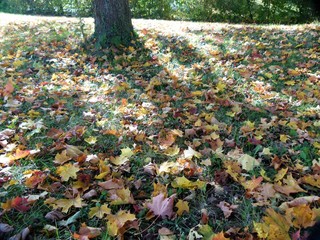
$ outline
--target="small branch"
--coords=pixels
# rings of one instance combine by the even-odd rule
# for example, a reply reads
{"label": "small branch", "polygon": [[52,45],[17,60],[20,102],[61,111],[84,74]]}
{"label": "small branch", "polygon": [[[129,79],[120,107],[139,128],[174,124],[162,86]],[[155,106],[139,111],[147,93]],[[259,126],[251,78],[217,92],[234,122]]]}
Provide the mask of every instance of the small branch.
{"label": "small branch", "polygon": [[135,236],[140,235],[149,229],[153,226],[160,216],[159,214],[152,223],[146,228],[140,232],[134,234]]}

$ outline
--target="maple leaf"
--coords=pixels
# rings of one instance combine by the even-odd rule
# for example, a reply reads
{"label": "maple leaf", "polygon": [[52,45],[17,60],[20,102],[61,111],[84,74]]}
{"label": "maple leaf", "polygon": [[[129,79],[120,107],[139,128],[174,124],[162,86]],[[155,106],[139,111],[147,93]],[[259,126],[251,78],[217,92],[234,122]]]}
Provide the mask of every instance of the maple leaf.
{"label": "maple leaf", "polygon": [[174,143],[176,139],[176,135],[171,132],[166,132],[165,130],[161,130],[159,134],[158,141],[160,145],[161,150],[162,149],[166,149],[172,145],[174,144],[172,143]]}
{"label": "maple leaf", "polygon": [[37,171],[37,170],[33,172],[31,177],[27,178],[25,182],[25,185],[30,188],[34,188],[39,184],[43,182],[46,178],[46,174],[41,171]]}
{"label": "maple leaf", "polygon": [[177,188],[197,189],[195,188],[203,189],[206,185],[206,183],[198,179],[196,182],[193,182],[189,180],[183,176],[184,177],[178,177],[175,179],[174,179],[172,183],[171,182],[172,187]]}
{"label": "maple leaf", "polygon": [[284,211],[289,208],[298,206],[302,205],[306,205],[311,203],[316,202],[320,200],[320,197],[316,196],[306,196],[304,197],[300,197],[296,198],[289,202],[284,202],[278,207],[283,211]]}
{"label": "maple leaf", "polygon": [[59,139],[64,133],[64,131],[60,129],[52,128],[48,131],[47,136],[48,137],[54,139]]}
{"label": "maple leaf", "polygon": [[103,205],[95,207],[90,208],[89,215],[88,213],[89,217],[89,218],[93,218],[94,216],[100,219],[102,219],[103,218],[105,214],[109,214],[111,213],[111,209],[109,208],[107,204],[103,204]]}
{"label": "maple leaf", "polygon": [[23,197],[17,197],[11,200],[11,208],[13,208],[21,212],[26,212],[31,209],[30,203],[27,198]]}
{"label": "maple leaf", "polygon": [[14,89],[13,83],[10,79],[5,86],[4,91],[4,96],[9,96],[13,93]]}
{"label": "maple leaf", "polygon": [[112,214],[108,215],[107,218],[108,222],[107,223],[107,227],[108,233],[110,236],[114,236],[121,235],[124,233],[125,229],[122,229],[128,221],[133,221],[136,219],[135,215],[123,210],[121,210],[114,215]]}
{"label": "maple leaf", "polygon": [[80,228],[79,231],[79,235],[78,233],[74,233],[73,236],[75,239],[85,240],[95,238],[101,235],[102,228],[97,228],[89,227],[84,223],[82,223]]}
{"label": "maple leaf", "polygon": [[305,192],[307,191],[303,189],[299,186],[299,185],[297,181],[292,177],[292,174],[289,174],[286,179],[283,180],[284,185],[282,185],[279,183],[274,185],[274,189],[279,192],[284,194],[288,196],[292,193]]}
{"label": "maple leaf", "polygon": [[174,156],[178,154],[179,154],[180,150],[180,149],[176,144],[175,146],[169,147],[166,149],[165,148],[164,154],[168,156]]}
{"label": "maple leaf", "polygon": [[221,232],[219,233],[214,235],[211,239],[212,240],[230,240],[230,238],[227,238],[225,237],[223,232]]}
{"label": "maple leaf", "polygon": [[247,190],[249,191],[253,191],[255,189],[260,185],[263,180],[263,179],[261,176],[257,178],[253,177],[252,180],[241,181],[241,185]]}
{"label": "maple leaf", "polygon": [[10,156],[10,160],[16,160],[21,159],[26,157],[30,154],[30,150],[24,150],[16,149],[16,151],[14,155]]}
{"label": "maple leaf", "polygon": [[178,216],[181,216],[184,212],[189,213],[189,205],[187,204],[190,204],[186,201],[181,200],[179,199],[175,206],[176,207],[178,208],[177,212]]}
{"label": "maple leaf", "polygon": [[67,144],[66,147],[66,154],[71,157],[74,158],[79,157],[79,156],[84,154],[78,147],[70,145]]}
{"label": "maple leaf", "polygon": [[67,151],[65,150],[64,149],[61,153],[57,153],[55,157],[54,163],[62,165],[63,164],[71,160],[72,159],[71,157],[67,155]]}
{"label": "maple leaf", "polygon": [[314,211],[310,209],[310,206],[308,205],[300,205],[292,208],[288,208],[286,212],[286,215],[290,215],[293,219],[292,221],[293,225],[297,228],[305,228],[313,226],[315,223],[316,215]]}
{"label": "maple leaf", "polygon": [[45,199],[45,203],[51,205],[54,209],[61,208],[63,213],[67,213],[72,206],[73,206],[77,208],[81,208],[87,204],[83,203],[81,198],[79,195],[75,198],[69,199],[60,199],[50,198],[46,200]]}
{"label": "maple leaf", "polygon": [[108,190],[115,189],[122,189],[124,187],[124,183],[122,179],[119,179],[113,178],[109,180],[104,182],[99,182],[98,185],[104,189]]}
{"label": "maple leaf", "polygon": [[147,203],[147,207],[152,211],[155,216],[160,216],[164,219],[165,218],[171,218],[173,215],[173,205],[175,197],[175,195],[170,196],[172,197],[166,198],[165,199],[164,194],[160,193],[160,194],[152,198],[152,203]]}
{"label": "maple leaf", "polygon": [[56,171],[56,173],[60,176],[62,181],[67,181],[71,178],[76,179],[77,177],[77,173],[80,169],[79,167],[73,164],[69,163],[62,166],[59,166]]}
{"label": "maple leaf", "polygon": [[201,153],[198,152],[194,150],[193,150],[189,145],[187,150],[184,150],[184,157],[188,159],[191,159],[193,157],[200,158],[202,156]]}
{"label": "maple leaf", "polygon": [[264,222],[262,223],[254,223],[254,226],[257,233],[260,238],[265,238],[269,240],[274,240],[278,239],[285,240],[289,240],[291,239],[288,233],[289,230],[291,226],[291,223],[282,215],[276,212],[273,209],[269,208],[265,211],[267,215],[263,217]]}
{"label": "maple leaf", "polygon": [[84,139],[88,144],[92,145],[96,143],[97,141],[97,137],[91,136],[89,137]]}
{"label": "maple leaf", "polygon": [[229,216],[232,214],[233,210],[238,208],[238,205],[232,205],[224,201],[221,201],[217,206],[222,210],[225,218],[231,217]]}
{"label": "maple leaf", "polygon": [[245,154],[243,154],[239,159],[238,157],[238,162],[241,164],[242,168],[248,171],[250,171],[254,169],[254,167],[255,167],[260,165],[260,162],[254,158],[249,155]]}
{"label": "maple leaf", "polygon": [[108,191],[109,195],[110,195],[109,200],[112,202],[109,204],[113,205],[130,204],[134,204],[135,202],[131,193],[129,189],[127,188],[123,188],[121,189],[113,189]]}
{"label": "maple leaf", "polygon": [[116,157],[112,159],[110,159],[110,163],[111,162],[116,165],[120,165],[124,164],[129,161],[130,157],[133,156],[134,152],[129,148],[128,147],[126,148],[121,149],[121,155]]}

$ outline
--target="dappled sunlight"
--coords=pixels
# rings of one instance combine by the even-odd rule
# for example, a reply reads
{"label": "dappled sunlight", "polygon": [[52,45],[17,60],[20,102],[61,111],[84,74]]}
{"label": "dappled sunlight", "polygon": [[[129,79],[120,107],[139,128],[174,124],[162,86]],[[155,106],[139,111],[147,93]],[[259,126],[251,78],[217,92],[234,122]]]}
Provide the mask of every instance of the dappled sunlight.
{"label": "dappled sunlight", "polygon": [[[139,38],[128,47],[120,46],[100,50],[93,41],[83,45],[83,33],[75,18],[56,18],[34,21],[26,21],[1,26],[0,74],[1,80],[0,137],[0,186],[5,194],[0,194],[3,221],[14,229],[0,234],[11,236],[27,229],[32,237],[42,239],[54,237],[79,239],[86,230],[93,236],[151,239],[166,232],[181,238],[194,235],[234,239],[239,238],[260,238],[280,234],[288,239],[291,235],[312,225],[319,214],[316,205],[318,201],[320,144],[319,139],[319,66],[315,63],[319,57],[319,28],[315,25],[285,27],[143,20],[133,20]],[[88,18],[85,30],[88,37],[92,31],[92,21]],[[308,212],[310,217],[300,222],[295,221],[303,216],[303,212]],[[28,226],[37,219],[41,222],[35,226]],[[20,223],[22,214],[26,215],[25,223]],[[280,219],[280,223],[271,219]]]}

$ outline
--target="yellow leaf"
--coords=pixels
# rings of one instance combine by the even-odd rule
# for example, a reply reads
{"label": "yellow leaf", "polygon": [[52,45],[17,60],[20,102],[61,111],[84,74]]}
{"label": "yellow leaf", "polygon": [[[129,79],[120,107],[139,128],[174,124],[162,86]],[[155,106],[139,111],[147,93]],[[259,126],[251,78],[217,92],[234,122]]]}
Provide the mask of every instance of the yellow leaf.
{"label": "yellow leaf", "polygon": [[281,180],[282,178],[283,180],[283,178],[286,174],[288,170],[288,168],[284,168],[280,170],[279,170],[276,175],[274,179],[275,182],[277,182]]}
{"label": "yellow leaf", "polygon": [[13,62],[13,66],[16,68],[21,66],[25,63],[23,62],[25,61],[17,60]]}
{"label": "yellow leaf", "polygon": [[289,80],[291,81],[286,81],[285,84],[289,86],[292,86],[296,84],[297,83],[293,80]]}
{"label": "yellow leaf", "polygon": [[187,201],[184,201],[179,199],[175,206],[178,208],[177,213],[180,217],[184,212],[189,213],[189,206]]}
{"label": "yellow leaf", "polygon": [[194,126],[199,127],[203,124],[202,123],[201,119],[199,119],[195,122]]}
{"label": "yellow leaf", "polygon": [[218,82],[217,87],[216,85],[216,90],[217,88],[218,92],[221,92],[225,90],[226,86],[227,85],[221,82]]}
{"label": "yellow leaf", "polygon": [[206,183],[202,181],[198,180],[195,182],[193,182],[189,180],[183,176],[184,177],[178,177],[172,181],[171,185],[175,188],[181,188],[194,189],[198,188],[201,189],[205,187],[206,185]]}
{"label": "yellow leaf", "polygon": [[135,215],[127,212],[123,210],[120,210],[117,214],[113,215],[113,214],[108,215],[107,217],[108,223],[107,221],[107,226],[108,234],[112,236],[116,236],[120,234],[122,231],[119,230],[129,221],[132,221],[136,219]]}
{"label": "yellow leaf", "polygon": [[263,169],[260,170],[260,175],[262,176],[264,180],[271,182],[272,180],[266,175],[266,171]]}
{"label": "yellow leaf", "polygon": [[262,154],[265,155],[271,155],[272,154],[269,148],[263,148]]}
{"label": "yellow leaf", "polygon": [[253,177],[251,180],[246,180],[241,182],[241,184],[245,189],[249,191],[253,191],[255,189],[259,186],[260,186],[261,182],[263,181],[263,177],[259,176],[258,178]]}
{"label": "yellow leaf", "polygon": [[165,161],[167,162],[163,162],[160,166],[157,172],[158,174],[167,173],[177,173],[179,171],[178,166],[179,168],[179,164],[177,162],[169,161]]}
{"label": "yellow leaf", "polygon": [[97,217],[97,218],[101,219],[103,218],[105,214],[109,214],[111,213],[111,209],[109,208],[107,204],[103,204],[103,205],[95,207],[90,208],[89,215],[88,213],[89,218]]}
{"label": "yellow leaf", "polygon": [[293,218],[293,222],[292,220],[293,225],[297,228],[305,228],[313,226],[315,223],[316,215],[314,211],[310,209],[310,206],[308,205],[301,205],[292,208],[287,209]]}
{"label": "yellow leaf", "polygon": [[202,96],[203,94],[203,92],[201,91],[194,91],[190,94],[194,97],[197,96]]}
{"label": "yellow leaf", "polygon": [[309,175],[303,176],[301,180],[305,183],[306,183],[312,186],[320,188],[320,175],[316,174],[318,175]]}
{"label": "yellow leaf", "polygon": [[235,117],[236,113],[234,112],[230,112],[230,111],[225,114],[230,117]]}
{"label": "yellow leaf", "polygon": [[187,150],[184,150],[184,157],[188,159],[191,159],[194,155],[194,157],[199,158],[202,156],[201,153],[198,152],[194,150],[193,150],[189,145]]}
{"label": "yellow leaf", "polygon": [[217,134],[214,132],[210,134],[211,139],[214,140],[219,139],[220,135],[219,137],[219,134]]}
{"label": "yellow leaf", "polygon": [[84,139],[88,144],[92,145],[96,143],[97,141],[97,137],[92,136]]}
{"label": "yellow leaf", "polygon": [[54,209],[61,208],[62,208],[62,212],[67,213],[69,209],[73,206],[77,208],[80,208],[85,205],[84,203],[83,205],[82,200],[79,195],[76,198],[72,199],[58,199],[58,200],[50,198],[45,201],[46,204],[51,204]]}
{"label": "yellow leaf", "polygon": [[288,136],[284,134],[280,134],[280,140],[281,142],[285,142],[290,138]]}
{"label": "yellow leaf", "polygon": [[110,194],[109,200],[111,201],[110,204],[113,205],[130,204],[136,203],[135,202],[131,193],[129,189],[130,188],[124,188],[120,189],[112,189],[107,192]]}
{"label": "yellow leaf", "polygon": [[247,154],[243,154],[239,159],[238,157],[238,162],[241,164],[242,168],[248,171],[250,171],[254,169],[254,167],[259,166],[260,164],[260,162],[254,158]]}
{"label": "yellow leaf", "polygon": [[71,157],[67,156],[67,154],[66,150],[64,150],[60,153],[57,153],[55,157],[54,163],[59,164],[60,164],[60,165],[65,163],[71,160]]}
{"label": "yellow leaf", "polygon": [[289,69],[288,72],[289,75],[294,76],[299,76],[300,75],[299,71],[293,69]]}
{"label": "yellow leaf", "polygon": [[70,163],[62,166],[59,166],[56,171],[59,176],[61,176],[61,180],[64,181],[68,181],[70,177],[71,178],[76,179],[77,177],[77,173],[80,169],[79,167],[74,165]]}
{"label": "yellow leaf", "polygon": [[170,156],[174,156],[178,154],[179,154],[180,150],[180,148],[176,145],[172,147],[168,147],[164,152],[165,155]]}
{"label": "yellow leaf", "polygon": [[266,210],[267,216],[263,217],[264,223],[269,226],[268,236],[267,240],[291,240],[291,239],[288,232],[291,226],[291,225],[283,215],[276,212],[272,209],[270,208]]}
{"label": "yellow leaf", "polygon": [[129,161],[129,158],[134,154],[132,150],[131,149],[127,147],[128,148],[125,148],[121,149],[121,155],[116,157],[117,158],[111,159],[110,158],[110,162],[111,162],[116,165],[120,165],[124,164]]}
{"label": "yellow leaf", "polygon": [[134,52],[136,50],[131,46],[129,46],[128,49],[130,52]]}
{"label": "yellow leaf", "polygon": [[320,142],[314,142],[313,145],[315,148],[320,149]]}
{"label": "yellow leaf", "polygon": [[258,237],[264,239],[268,237],[268,233],[270,229],[269,230],[269,225],[268,225],[265,223],[261,223],[253,222],[254,228],[258,235]]}
{"label": "yellow leaf", "polygon": [[270,73],[266,73],[263,75],[270,79],[271,78],[274,76]]}

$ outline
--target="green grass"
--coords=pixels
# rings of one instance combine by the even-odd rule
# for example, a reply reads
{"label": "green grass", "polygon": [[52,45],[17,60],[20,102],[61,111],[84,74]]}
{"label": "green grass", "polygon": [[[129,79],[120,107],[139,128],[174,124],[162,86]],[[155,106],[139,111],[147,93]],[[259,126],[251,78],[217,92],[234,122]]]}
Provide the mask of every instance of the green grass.
{"label": "green grass", "polygon": [[[230,239],[250,234],[258,239],[253,223],[263,221],[266,209],[271,208],[277,209],[281,204],[295,198],[317,194],[318,187],[303,183],[302,176],[315,174],[310,167],[320,156],[319,149],[315,143],[319,142],[320,134],[316,123],[319,113],[319,89],[318,66],[314,63],[319,56],[317,35],[319,31],[319,25],[309,25],[292,27],[272,26],[245,26],[231,25],[226,28],[217,24],[201,31],[195,30],[181,31],[176,37],[168,28],[160,32],[159,22],[154,21],[152,26],[145,26],[146,22],[137,22],[139,38],[128,48],[119,46],[111,49],[97,49],[93,42],[82,45],[82,33],[79,24],[71,20],[65,22],[43,21],[0,26],[2,40],[0,44],[0,82],[4,89],[13,83],[14,90],[8,94],[4,90],[0,90],[0,130],[11,129],[16,132],[7,138],[8,146],[0,150],[0,157],[9,157],[16,154],[16,150],[40,150],[36,154],[7,163],[0,161],[0,178],[1,204],[20,196],[36,195],[48,191],[46,198],[30,203],[31,209],[26,212],[20,212],[14,207],[6,210],[2,204],[1,222],[13,226],[14,230],[5,237],[17,234],[26,227],[31,226],[31,239],[73,239],[83,223],[90,227],[102,228],[102,234],[96,239],[114,239],[106,228],[107,219],[88,218],[90,208],[106,203],[111,209],[113,215],[124,209],[136,216],[139,229],[124,227],[124,239],[160,239],[158,231],[163,226],[173,231],[177,239],[188,239],[189,231],[201,228],[201,210],[206,209],[208,213],[208,232],[225,232],[234,227],[239,228],[239,233],[231,235]],[[179,200],[188,201],[190,211],[178,217],[175,205],[173,219],[147,218],[149,209],[146,204],[152,201],[155,183],[160,183],[165,187],[161,191],[168,196],[175,195],[174,205]],[[54,208],[43,201],[48,198],[67,199],[85,195],[90,190],[97,190],[97,196],[82,200],[86,205],[81,208],[70,207],[62,221],[77,217],[75,221],[63,227],[60,221],[51,222],[44,216]],[[94,160],[74,156],[67,162],[80,167],[77,177],[63,182],[57,170],[59,165],[54,162],[57,154],[66,149],[68,145],[75,146],[87,156],[91,156]],[[259,206],[260,188],[267,183],[285,185],[284,180],[290,173],[305,191],[288,196],[278,192],[263,205]],[[125,187],[129,189],[136,203],[111,206],[111,190],[99,187],[98,183],[112,179],[122,180]],[[240,164],[228,170],[227,159],[238,160],[237,152],[256,158],[260,165],[248,171]],[[250,191],[244,187],[245,182],[261,177],[261,169],[266,170],[265,176],[275,180],[279,170],[287,167],[288,171],[278,183],[264,179],[258,187]],[[201,180],[206,183],[205,189],[190,189],[182,185],[176,188],[171,185],[175,178],[185,176],[191,181]],[[25,182],[32,170],[41,170],[45,175],[45,180],[32,188],[25,187]],[[122,165],[112,164],[113,159],[119,157],[125,148],[130,148],[134,155]],[[224,201],[238,206],[227,219],[223,212],[217,205]],[[89,189],[74,187],[77,180],[86,181],[86,176],[89,182]],[[201,156],[186,157],[188,147],[201,152]],[[178,164],[161,173],[159,169],[163,163]],[[179,150],[172,155],[166,153],[166,144]],[[110,170],[103,179],[96,179],[104,167]],[[88,36],[92,33],[93,25],[87,21],[85,28]],[[48,224],[56,228],[48,233],[43,227]],[[50,136],[49,131],[61,131],[61,136]],[[20,101],[18,106],[8,106],[11,100]],[[291,226],[290,233],[306,227]],[[91,144],[85,140],[94,136],[97,140]],[[231,172],[239,174],[237,181]],[[287,140],[281,140],[281,135],[285,135]],[[57,189],[47,187],[59,185]],[[299,73],[290,73],[293,69]]]}

